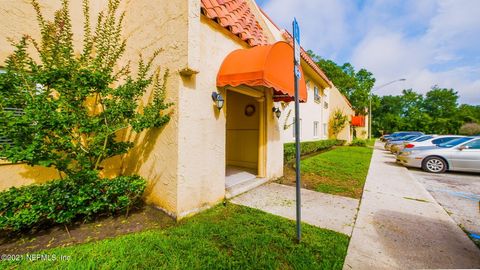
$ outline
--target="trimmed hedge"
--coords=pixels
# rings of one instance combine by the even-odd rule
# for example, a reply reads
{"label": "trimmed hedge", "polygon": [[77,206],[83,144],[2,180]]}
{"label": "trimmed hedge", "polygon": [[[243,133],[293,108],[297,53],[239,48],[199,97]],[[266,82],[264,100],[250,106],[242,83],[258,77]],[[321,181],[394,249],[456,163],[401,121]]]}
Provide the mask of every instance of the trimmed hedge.
{"label": "trimmed hedge", "polygon": [[6,191],[0,192],[0,230],[7,232],[17,232],[52,226],[58,224],[68,224],[77,220],[88,221],[100,215],[124,212],[141,202],[141,198],[146,187],[146,181],[138,176],[122,176],[111,179],[100,179],[96,177],[87,176],[81,181],[73,179],[55,180],[39,185],[31,185],[18,188],[13,187]]}
{"label": "trimmed hedge", "polygon": [[[333,146],[337,146],[344,145],[345,141],[341,140],[321,140],[317,141],[300,142],[301,155],[302,156],[306,155],[320,151],[332,148]],[[284,146],[284,162],[289,163],[295,159],[295,143],[285,143]]]}
{"label": "trimmed hedge", "polygon": [[354,146],[365,147],[367,146],[367,140],[363,139],[359,139],[355,138],[350,144],[350,146]]}

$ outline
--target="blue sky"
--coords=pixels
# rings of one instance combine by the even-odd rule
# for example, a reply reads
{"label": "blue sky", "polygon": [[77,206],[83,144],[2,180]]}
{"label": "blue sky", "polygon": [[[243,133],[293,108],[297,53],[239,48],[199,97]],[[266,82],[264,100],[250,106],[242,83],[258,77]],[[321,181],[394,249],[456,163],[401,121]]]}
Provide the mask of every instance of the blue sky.
{"label": "blue sky", "polygon": [[378,94],[398,94],[404,89],[412,88],[418,92],[425,93],[434,85],[455,89],[459,94],[461,103],[480,104],[480,0],[308,0],[257,0],[258,3],[280,27],[290,29],[292,18],[296,17],[300,24],[302,36],[302,47],[313,50],[316,54],[339,63],[350,62],[358,69],[365,68],[374,73],[378,86],[405,77],[406,81],[392,84],[374,91]]}

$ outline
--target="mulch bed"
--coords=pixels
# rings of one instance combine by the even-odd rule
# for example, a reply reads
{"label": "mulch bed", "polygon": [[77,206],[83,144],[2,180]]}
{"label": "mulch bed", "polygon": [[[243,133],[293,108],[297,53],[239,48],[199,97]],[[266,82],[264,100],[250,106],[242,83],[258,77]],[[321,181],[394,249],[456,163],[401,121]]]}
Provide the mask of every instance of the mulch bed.
{"label": "mulch bed", "polygon": [[163,212],[151,206],[144,206],[128,214],[129,216],[104,217],[92,222],[86,223],[77,222],[65,228],[65,226],[56,226],[50,229],[16,235],[10,235],[0,234],[0,254],[21,254],[30,253],[45,249],[49,249],[55,247],[62,247],[104,239],[155,228],[166,228],[174,225],[175,221],[169,216]]}

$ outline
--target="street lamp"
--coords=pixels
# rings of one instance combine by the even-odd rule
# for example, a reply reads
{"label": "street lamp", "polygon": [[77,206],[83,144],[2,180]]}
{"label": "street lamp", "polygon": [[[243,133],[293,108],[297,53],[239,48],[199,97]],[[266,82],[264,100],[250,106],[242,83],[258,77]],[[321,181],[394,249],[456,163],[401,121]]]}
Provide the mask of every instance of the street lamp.
{"label": "street lamp", "polygon": [[397,79],[382,85],[377,87],[372,90],[371,91],[369,97],[369,121],[368,138],[371,139],[372,133],[372,111],[371,101],[372,99],[372,93],[384,87],[394,83],[402,81],[406,81],[406,79],[402,78],[401,79]]}

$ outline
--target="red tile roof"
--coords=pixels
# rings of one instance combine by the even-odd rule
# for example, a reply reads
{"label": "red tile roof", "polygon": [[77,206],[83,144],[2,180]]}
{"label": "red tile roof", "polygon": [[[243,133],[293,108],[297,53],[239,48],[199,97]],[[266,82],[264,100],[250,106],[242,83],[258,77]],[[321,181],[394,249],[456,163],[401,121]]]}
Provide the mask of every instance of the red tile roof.
{"label": "red tile roof", "polygon": [[[315,62],[302,47],[301,50],[301,57],[315,72],[327,82],[330,87],[333,87],[333,84],[325,74]],[[293,38],[291,34],[287,31],[283,29],[282,33],[287,42],[293,45]]]}
{"label": "red tile roof", "polygon": [[201,0],[201,8],[202,14],[215,21],[223,27],[246,42],[251,46],[264,45],[268,44],[267,38],[263,31],[263,30],[249,6],[245,0]]}

